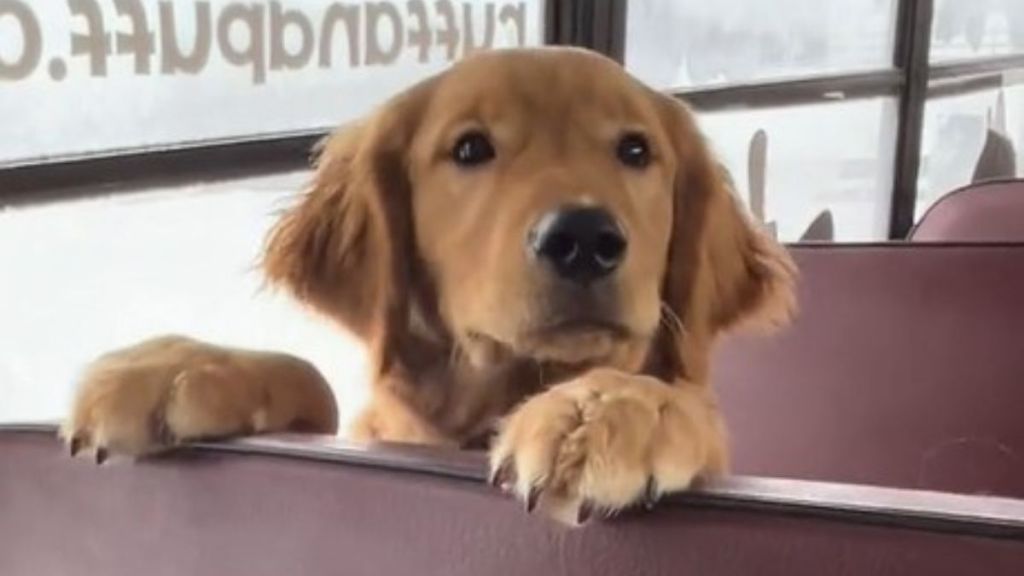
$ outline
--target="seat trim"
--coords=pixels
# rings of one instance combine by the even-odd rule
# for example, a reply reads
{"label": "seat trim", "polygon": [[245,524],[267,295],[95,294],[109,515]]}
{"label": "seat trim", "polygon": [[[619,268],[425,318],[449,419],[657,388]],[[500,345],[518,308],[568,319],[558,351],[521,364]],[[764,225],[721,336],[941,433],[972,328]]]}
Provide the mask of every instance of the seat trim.
{"label": "seat trim", "polygon": [[[692,491],[667,497],[662,505],[677,507],[698,507],[749,511],[826,519],[843,522],[1024,541],[1024,500],[980,495],[966,495],[895,488],[764,477],[733,476],[702,482]],[[298,434],[273,434],[220,442],[203,442],[176,450],[194,456],[206,455],[272,457],[418,474],[476,483],[487,481],[487,461],[485,452],[383,443],[359,444],[331,436]],[[57,425],[52,423],[0,423],[0,434],[48,435],[56,439]]]}
{"label": "seat trim", "polygon": [[[913,242],[921,227],[926,224],[933,213],[943,210],[948,203],[957,201],[962,196],[975,193],[988,188],[1009,185],[1024,185],[1024,178],[997,178],[966,184],[942,196],[930,205],[914,224],[906,235],[905,242]],[[975,244],[974,242],[958,241],[936,241],[929,240],[925,241],[915,241],[920,245],[969,244]],[[998,242],[988,241],[980,241],[978,245],[989,245],[1005,243],[1014,244],[1007,241]]]}

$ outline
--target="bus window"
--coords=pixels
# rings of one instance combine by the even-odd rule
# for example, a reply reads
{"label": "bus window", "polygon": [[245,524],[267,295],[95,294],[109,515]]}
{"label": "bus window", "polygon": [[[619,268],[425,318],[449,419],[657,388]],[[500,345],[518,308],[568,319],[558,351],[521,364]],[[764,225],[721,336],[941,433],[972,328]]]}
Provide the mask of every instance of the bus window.
{"label": "bus window", "polygon": [[[739,194],[751,208],[782,240],[878,241],[889,236],[893,156],[897,122],[896,98],[880,97],[847,100],[838,92],[833,101],[796,105],[760,105],[756,108],[716,110],[700,116],[704,129],[735,178]],[[889,0],[859,0],[841,3],[810,0],[786,0],[773,2],[669,0],[631,4],[627,17],[626,65],[640,77],[662,88],[681,91],[685,100],[687,91],[719,86],[726,88],[759,83],[883,70],[892,66],[896,2]],[[821,225],[828,221],[828,233],[822,233]]]}

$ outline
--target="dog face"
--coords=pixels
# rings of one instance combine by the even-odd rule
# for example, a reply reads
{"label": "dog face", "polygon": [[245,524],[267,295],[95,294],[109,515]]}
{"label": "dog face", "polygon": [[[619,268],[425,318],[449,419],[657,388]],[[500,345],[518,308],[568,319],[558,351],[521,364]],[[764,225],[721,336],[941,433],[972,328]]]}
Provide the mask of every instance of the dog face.
{"label": "dog face", "polygon": [[417,247],[437,287],[440,315],[472,359],[506,350],[515,355],[559,362],[620,362],[641,355],[659,325],[661,280],[664,275],[672,224],[672,198],[675,158],[653,100],[614,64],[593,55],[556,53],[490,54],[472,59],[457,67],[437,86],[411,148],[412,205]]}
{"label": "dog face", "polygon": [[477,366],[508,358],[525,358],[573,366],[612,366],[632,372],[656,363],[659,370],[700,378],[707,345],[716,332],[748,317],[780,322],[791,308],[792,266],[781,249],[754,227],[741,212],[684,105],[645,88],[609,59],[579,49],[547,49],[495,51],[474,56],[391,100],[373,118],[331,136],[322,149],[314,182],[304,201],[284,216],[270,237],[265,265],[270,277],[371,342],[383,367],[415,326],[444,335]]}

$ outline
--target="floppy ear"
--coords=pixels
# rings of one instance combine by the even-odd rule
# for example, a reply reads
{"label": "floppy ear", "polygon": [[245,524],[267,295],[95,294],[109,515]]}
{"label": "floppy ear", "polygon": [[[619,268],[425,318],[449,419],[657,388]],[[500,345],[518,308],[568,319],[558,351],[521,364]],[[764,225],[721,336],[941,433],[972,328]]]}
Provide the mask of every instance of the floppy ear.
{"label": "floppy ear", "polygon": [[692,378],[705,378],[710,346],[715,336],[732,327],[775,328],[787,323],[795,311],[794,287],[796,268],[786,251],[757,224],[740,204],[728,174],[712,155],[689,110],[680,102],[659,95],[670,117],[665,123],[672,128],[671,137],[677,161],[674,191],[673,230],[663,294],[664,302],[683,324],[683,336],[674,338],[673,353],[676,372]]}
{"label": "floppy ear", "polygon": [[311,184],[299,202],[285,213],[268,235],[263,263],[269,281],[288,288],[294,296],[343,325],[368,343],[381,371],[385,368],[407,323],[410,258],[413,253],[410,208],[410,185],[407,174],[406,153],[428,86],[421,85],[397,97],[364,122],[339,130],[318,145],[315,172]]}

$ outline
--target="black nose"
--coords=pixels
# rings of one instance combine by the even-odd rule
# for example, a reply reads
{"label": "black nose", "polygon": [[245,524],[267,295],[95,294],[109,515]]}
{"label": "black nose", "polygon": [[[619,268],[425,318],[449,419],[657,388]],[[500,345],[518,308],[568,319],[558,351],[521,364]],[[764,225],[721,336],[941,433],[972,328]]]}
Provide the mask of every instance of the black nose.
{"label": "black nose", "polygon": [[588,283],[609,275],[621,264],[626,253],[627,241],[613,217],[605,209],[589,207],[569,207],[546,213],[530,231],[528,242],[529,248],[535,256],[550,263],[561,278],[580,283]]}

